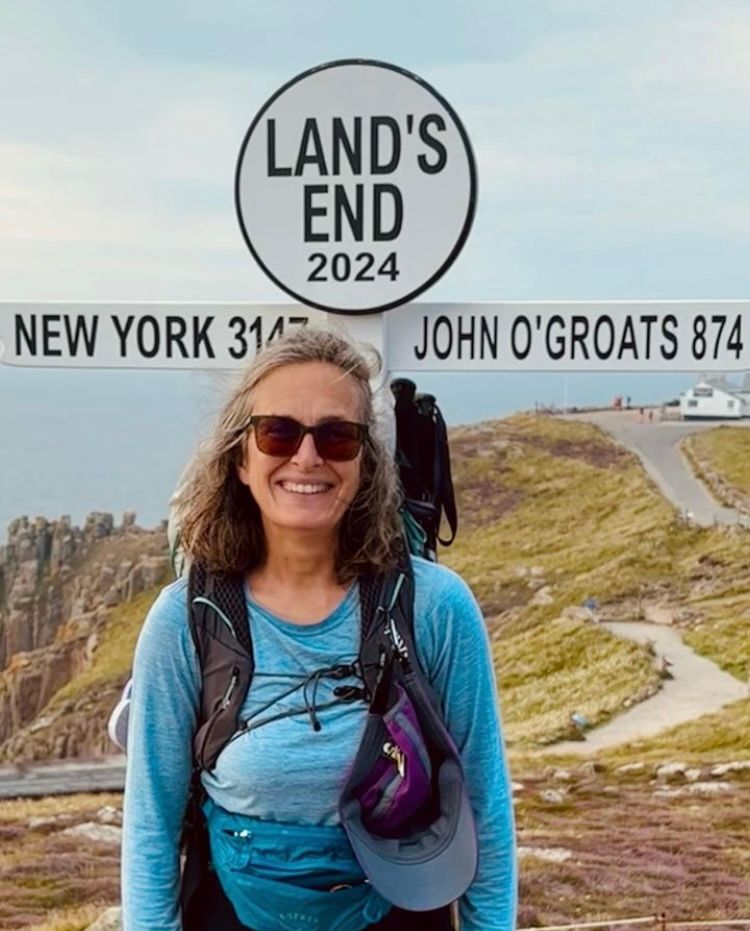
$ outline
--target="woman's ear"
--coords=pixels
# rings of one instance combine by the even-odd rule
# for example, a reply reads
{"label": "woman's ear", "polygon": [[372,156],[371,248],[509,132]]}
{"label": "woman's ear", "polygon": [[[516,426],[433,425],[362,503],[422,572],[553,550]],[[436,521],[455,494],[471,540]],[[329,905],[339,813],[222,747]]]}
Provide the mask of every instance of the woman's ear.
{"label": "woman's ear", "polygon": [[247,448],[244,443],[240,450],[239,460],[235,468],[237,476],[242,484],[249,487],[249,470],[247,460]]}

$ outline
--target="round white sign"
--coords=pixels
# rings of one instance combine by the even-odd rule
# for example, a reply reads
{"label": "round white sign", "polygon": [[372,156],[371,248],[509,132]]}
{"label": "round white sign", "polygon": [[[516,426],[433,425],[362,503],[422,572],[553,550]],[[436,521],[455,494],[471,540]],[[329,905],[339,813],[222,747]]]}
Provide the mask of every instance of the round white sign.
{"label": "round white sign", "polygon": [[451,106],[422,79],[397,67],[376,61],[346,60],[323,65],[299,75],[274,94],[255,117],[241,147],[235,178],[235,198],[240,225],[249,249],[264,271],[286,292],[308,305],[337,313],[362,314],[385,310],[412,300],[440,278],[459,254],[472,225],[476,200],[476,166],[467,133]]}

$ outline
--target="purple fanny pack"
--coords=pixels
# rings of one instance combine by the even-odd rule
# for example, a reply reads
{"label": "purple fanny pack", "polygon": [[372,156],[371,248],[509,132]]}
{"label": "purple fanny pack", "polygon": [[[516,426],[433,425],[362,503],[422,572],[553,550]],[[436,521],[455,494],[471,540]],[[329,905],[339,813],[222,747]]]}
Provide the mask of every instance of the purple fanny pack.
{"label": "purple fanny pack", "polygon": [[386,835],[396,832],[415,816],[430,798],[432,791],[432,766],[412,701],[403,687],[397,685],[398,697],[396,703],[382,717],[384,736],[381,753],[368,775],[358,787],[356,793],[361,806],[363,824],[374,833]]}

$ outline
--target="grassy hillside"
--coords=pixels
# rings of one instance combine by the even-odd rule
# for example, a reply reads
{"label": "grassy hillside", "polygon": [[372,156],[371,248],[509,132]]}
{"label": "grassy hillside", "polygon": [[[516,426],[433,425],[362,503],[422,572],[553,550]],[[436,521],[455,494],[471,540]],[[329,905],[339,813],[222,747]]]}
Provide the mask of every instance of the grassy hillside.
{"label": "grassy hillside", "polygon": [[[520,753],[549,745],[569,735],[569,715],[575,709],[596,724],[652,693],[661,684],[648,648],[615,637],[592,621],[581,605],[592,598],[601,617],[639,618],[650,604],[671,609],[692,646],[744,681],[750,673],[750,535],[746,532],[684,526],[645,475],[638,461],[613,443],[596,427],[547,417],[523,416],[452,430],[451,445],[460,521],[457,543],[440,557],[468,580],[480,600],[487,619],[500,684],[507,738],[512,749]],[[44,715],[58,734],[61,715],[73,718],[85,713],[103,721],[130,669],[135,639],[155,590],[115,609],[100,639],[91,666],[57,693]],[[750,751],[750,734],[744,737],[734,710],[727,710],[703,732],[701,723],[675,734],[674,747],[683,748],[691,739],[706,755]],[[32,740],[44,739],[45,729],[33,724]],[[667,754],[668,738],[659,744]]]}
{"label": "grassy hillside", "polygon": [[[746,534],[684,526],[645,475],[636,459],[614,445],[596,427],[549,418],[527,416],[455,430],[451,443],[461,522],[457,543],[441,557],[469,580],[484,607],[492,637],[509,743],[519,749],[553,741],[567,734],[569,712],[582,711],[593,723],[601,721],[659,686],[648,649],[619,640],[580,616],[584,600],[595,599],[603,616],[638,618],[647,602],[669,606],[676,612],[692,646],[742,679],[750,672],[750,648],[746,618],[750,617],[750,542]],[[750,736],[742,744],[750,750]]]}
{"label": "grassy hillside", "polygon": [[702,432],[690,437],[688,445],[696,458],[703,462],[712,470],[720,474],[728,484],[746,495],[750,495],[750,430],[743,427],[729,427],[723,426],[713,430]]}
{"label": "grassy hillside", "polygon": [[[543,417],[520,417],[452,431],[452,451],[460,519],[459,540],[440,557],[464,575],[477,593],[487,617],[511,752],[519,842],[521,906],[519,926],[654,914],[666,909],[673,920],[746,916],[750,897],[750,869],[746,825],[750,778],[739,774],[729,786],[711,778],[706,763],[750,759],[750,698],[656,736],[600,753],[595,765],[575,760],[561,773],[550,742],[566,734],[570,710],[581,711],[597,723],[659,685],[648,649],[615,638],[589,618],[581,603],[594,598],[601,617],[638,618],[652,605],[670,610],[693,647],[744,681],[750,672],[750,532],[736,529],[702,529],[683,525],[645,476],[638,462],[593,427]],[[0,803],[0,836],[7,841],[0,854],[0,929],[24,927],[38,931],[82,931],[96,911],[118,901],[117,848],[67,839],[52,824],[30,820],[54,815],[75,823],[93,818],[105,799]],[[115,609],[90,667],[53,699],[62,708],[114,689],[128,673],[136,635],[153,593]],[[686,782],[684,795],[671,794],[654,777],[653,763],[678,760],[703,767],[700,779],[719,789],[693,796]],[[649,764],[638,775],[618,775],[617,766],[638,762]]]}

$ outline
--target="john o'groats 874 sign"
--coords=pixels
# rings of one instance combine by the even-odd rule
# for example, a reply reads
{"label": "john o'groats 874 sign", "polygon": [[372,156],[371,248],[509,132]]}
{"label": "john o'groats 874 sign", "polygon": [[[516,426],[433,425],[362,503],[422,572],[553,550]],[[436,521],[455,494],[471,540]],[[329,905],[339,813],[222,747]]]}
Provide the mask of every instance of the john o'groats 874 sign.
{"label": "john o'groats 874 sign", "polygon": [[308,305],[335,312],[364,313],[384,310],[413,299],[436,281],[454,261],[470,232],[476,201],[476,167],[466,131],[451,106],[428,84],[411,73],[379,61],[337,61],[300,74],[274,94],[255,117],[245,137],[237,165],[235,191],[238,216],[247,245],[264,271],[289,294]]}

